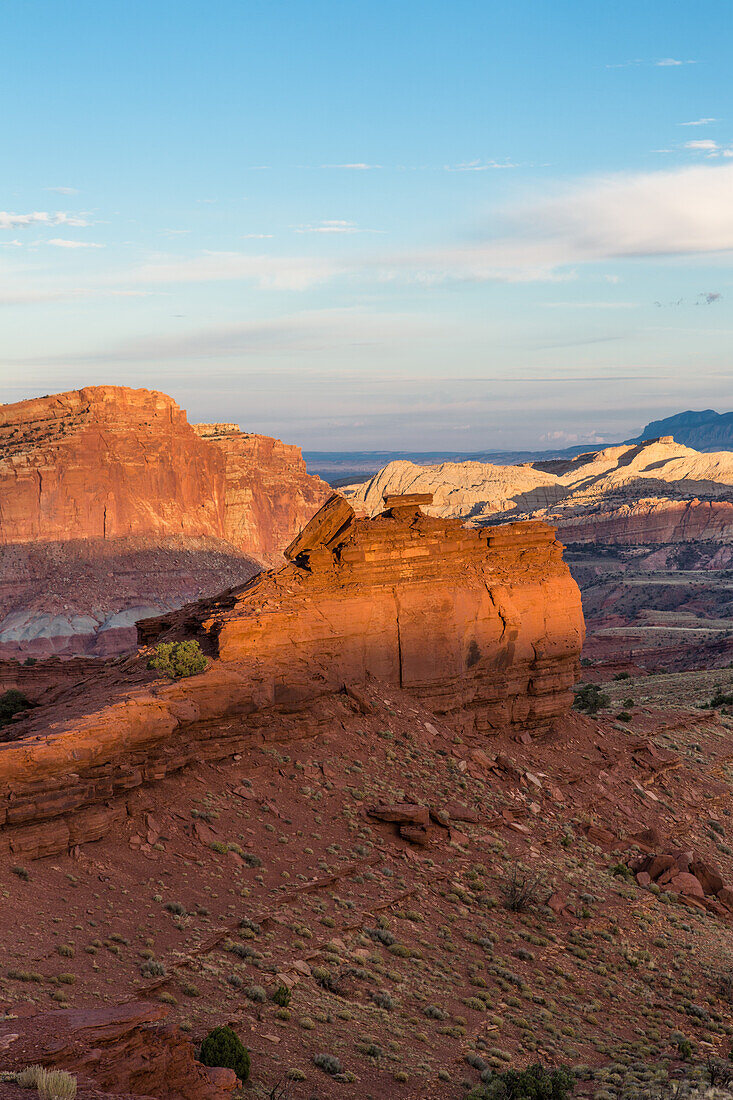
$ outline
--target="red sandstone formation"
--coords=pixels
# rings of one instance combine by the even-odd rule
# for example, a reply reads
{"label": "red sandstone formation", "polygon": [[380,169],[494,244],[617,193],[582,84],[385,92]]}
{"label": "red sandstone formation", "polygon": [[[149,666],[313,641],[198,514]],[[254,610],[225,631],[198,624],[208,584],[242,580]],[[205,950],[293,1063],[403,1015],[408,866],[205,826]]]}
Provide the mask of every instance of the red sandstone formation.
{"label": "red sandstone formation", "polygon": [[287,550],[289,563],[221,596],[139,624],[142,642],[196,636],[213,659],[205,673],[180,682],[158,681],[134,658],[110,668],[85,703],[83,692],[70,692],[53,707],[39,707],[3,732],[14,739],[0,745],[0,848],[26,858],[62,850],[108,831],[120,814],[112,796],[199,759],[224,757],[242,749],[257,731],[274,731],[285,713],[315,705],[324,693],[376,678],[413,695],[462,728],[489,735],[494,730],[545,727],[569,709],[584,632],[579,591],[564,562],[552,529],[537,521],[479,530],[467,529],[458,521],[425,517],[412,497],[390,498],[388,510],[374,519],[357,519],[346,501],[335,494]]}
{"label": "red sandstone formation", "polygon": [[283,549],[330,495],[331,491],[326,483],[308,474],[300,448],[269,437],[243,432],[234,424],[199,424],[193,426],[198,435],[221,450],[225,460],[225,518],[224,537],[234,545],[269,560],[279,560]]}
{"label": "red sandstone formation", "polygon": [[135,643],[134,622],[140,616],[160,613],[249,578],[260,563],[278,561],[282,550],[331,492],[321,480],[308,475],[299,449],[225,425],[190,426],[184,413],[168,395],[151,391],[104,385],[0,407],[0,656],[88,653],[98,655],[117,653]]}
{"label": "red sandstone formation", "polygon": [[143,535],[224,535],[224,463],[219,453],[201,441],[174,400],[159,392],[102,385],[0,407],[0,544]]}
{"label": "red sandstone formation", "polygon": [[40,1012],[0,1022],[0,1048],[4,1070],[20,1070],[31,1064],[41,1064],[48,1068],[63,1068],[78,1076],[83,1087],[88,1081],[95,1089],[104,1089],[104,1095],[120,1095],[161,1100],[228,1100],[236,1088],[237,1080],[233,1070],[207,1068],[194,1060],[193,1045],[176,1026],[165,1023],[170,1011],[165,1005],[129,1002],[115,1007]]}

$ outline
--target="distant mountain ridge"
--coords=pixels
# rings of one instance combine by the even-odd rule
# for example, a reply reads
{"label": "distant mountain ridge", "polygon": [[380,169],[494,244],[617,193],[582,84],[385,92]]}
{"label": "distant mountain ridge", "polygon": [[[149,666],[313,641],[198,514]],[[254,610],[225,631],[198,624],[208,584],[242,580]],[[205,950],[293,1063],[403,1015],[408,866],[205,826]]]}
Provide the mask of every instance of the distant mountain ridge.
{"label": "distant mountain ridge", "polygon": [[709,409],[700,411],[689,410],[649,423],[636,438],[625,441],[629,443],[639,443],[643,441],[671,435],[676,442],[703,452],[723,450],[733,450],[733,412],[721,414]]}

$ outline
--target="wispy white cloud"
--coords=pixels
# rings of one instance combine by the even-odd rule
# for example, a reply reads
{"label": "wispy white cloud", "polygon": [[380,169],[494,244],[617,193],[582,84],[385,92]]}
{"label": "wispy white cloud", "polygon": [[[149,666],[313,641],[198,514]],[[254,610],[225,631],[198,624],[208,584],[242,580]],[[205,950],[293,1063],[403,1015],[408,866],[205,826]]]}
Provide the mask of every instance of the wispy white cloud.
{"label": "wispy white cloud", "polygon": [[60,238],[54,238],[49,240],[45,243],[56,247],[68,249],[99,249],[105,246],[99,243]]}
{"label": "wispy white cloud", "polygon": [[273,234],[256,233],[250,233],[241,235],[241,239],[271,239],[273,236]]}
{"label": "wispy white cloud", "polygon": [[630,59],[622,62],[606,64],[605,68],[612,69],[623,68],[649,65],[649,66],[666,68],[697,64],[697,60],[682,60],[669,57],[656,59],[646,59],[640,58]]}
{"label": "wispy white cloud", "polygon": [[688,150],[695,152],[704,153],[708,158],[727,157],[733,157],[733,146],[729,145],[723,145],[711,139],[700,139],[686,142],[683,147]]}
{"label": "wispy white cloud", "polygon": [[71,195],[80,194],[79,189],[71,187],[58,186],[56,187],[48,187],[43,190],[64,195]]}
{"label": "wispy white cloud", "polygon": [[330,164],[321,165],[324,168],[363,171],[375,169],[381,167],[380,165],[361,162],[354,162],[352,163]]}
{"label": "wispy white cloud", "polygon": [[685,65],[690,65],[699,63],[695,60],[682,60],[668,57],[666,58],[659,59],[654,62],[655,67],[677,67]]}
{"label": "wispy white cloud", "polygon": [[24,214],[0,211],[0,229],[22,228],[33,225],[43,225],[54,226],[63,225],[79,227],[85,227],[91,224],[84,216],[63,212],[52,213],[44,211],[36,211]]}
{"label": "wispy white cloud", "polygon": [[276,257],[233,252],[206,251],[197,256],[181,259],[162,257],[152,260],[130,272],[118,274],[115,281],[118,285],[126,283],[145,284],[188,283],[235,280],[250,281],[264,289],[303,290],[322,282],[347,269],[327,259],[311,257]]}
{"label": "wispy white cloud", "polygon": [[294,228],[297,233],[304,234],[314,233],[323,234],[353,234],[362,232],[355,223],[349,221],[339,220],[326,220],[316,224],[295,226]]}
{"label": "wispy white cloud", "polygon": [[451,172],[480,172],[498,169],[509,169],[521,167],[519,165],[508,160],[504,161],[488,160],[490,161],[472,160],[474,161],[465,162],[454,165],[445,165],[445,170]]}
{"label": "wispy white cloud", "polygon": [[690,121],[679,124],[679,125],[688,127],[692,126],[693,127],[711,124],[719,120],[713,118],[703,118],[692,121]]}
{"label": "wispy white cloud", "polygon": [[[208,359],[213,360],[244,359],[249,355],[260,356],[267,353],[317,351],[335,348],[365,348],[387,344],[391,347],[405,345],[412,347],[419,343],[432,341],[437,333],[446,331],[445,322],[400,312],[382,313],[356,309],[325,309],[289,313],[271,320],[214,326],[123,340],[111,346],[107,343],[96,351],[74,351],[74,363],[156,362]],[[47,364],[68,360],[69,356],[52,354],[44,360]],[[22,365],[26,360],[13,360],[13,365]],[[33,363],[41,361],[34,355]]]}

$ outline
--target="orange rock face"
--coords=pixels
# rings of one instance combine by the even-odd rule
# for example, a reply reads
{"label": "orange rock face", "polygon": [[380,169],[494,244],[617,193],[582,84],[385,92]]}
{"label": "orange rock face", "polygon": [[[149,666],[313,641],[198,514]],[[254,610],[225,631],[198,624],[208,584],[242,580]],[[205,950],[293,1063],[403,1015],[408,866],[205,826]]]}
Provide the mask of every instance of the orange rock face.
{"label": "orange rock face", "polygon": [[242,432],[234,425],[189,425],[184,411],[167,395],[153,391],[103,385],[0,407],[0,544],[159,535],[211,536],[225,539],[244,552],[269,558],[277,555],[330,494],[327,484],[307,474],[300,449],[271,438]]}
{"label": "orange rock face", "polygon": [[166,394],[104,385],[0,407],[0,544],[161,534],[224,536],[224,463],[219,452],[204,443],[187,422],[185,413]]}
{"label": "orange rock face", "polygon": [[300,448],[269,437],[243,432],[234,424],[199,424],[192,426],[199,436],[217,447],[223,453],[225,464],[225,520],[224,537],[238,548],[271,560],[277,558],[296,532],[306,523],[331,494],[331,488],[320,479],[307,474]]}
{"label": "orange rock face", "polygon": [[376,519],[357,519],[347,502],[335,495],[285,553],[293,563],[275,574],[261,574],[227,606],[205,604],[162,620],[140,624],[144,640],[169,632],[171,623],[197,624],[204,641],[223,661],[255,662],[275,703],[306,698],[318,687],[363,682],[369,675],[419,694],[439,713],[467,711],[473,715],[478,729],[539,723],[567,709],[582,641],[583,620],[578,589],[562,559],[562,549],[550,527],[537,521],[487,529],[466,529],[459,521],[429,518],[413,502],[393,507]]}
{"label": "orange rock face", "polygon": [[195,759],[221,758],[243,749],[253,734],[271,736],[286,715],[317,704],[323,694],[375,678],[420,699],[458,727],[490,735],[493,730],[544,727],[569,709],[584,632],[579,591],[562,559],[562,548],[547,525],[534,521],[478,530],[464,528],[459,521],[424,517],[416,504],[393,501],[391,509],[374,519],[357,519],[348,503],[335,494],[288,549],[288,565],[260,575],[245,586],[138,625],[144,643],[195,636],[212,659],[206,672],[179,682],[151,681],[132,657],[127,672],[116,666],[85,707],[83,692],[55,706],[40,707],[4,731],[12,740],[0,745],[0,848],[26,858],[58,851],[103,834],[116,823],[117,804],[107,800],[144,781],[159,778]]}
{"label": "orange rock face", "polygon": [[300,450],[270,438],[241,432],[234,426],[190,426],[183,410],[166,394],[102,385],[0,407],[0,657],[116,653],[135,645],[134,619],[164,611],[246,579],[263,564],[282,562],[282,550],[331,492],[324,482],[307,474]]}

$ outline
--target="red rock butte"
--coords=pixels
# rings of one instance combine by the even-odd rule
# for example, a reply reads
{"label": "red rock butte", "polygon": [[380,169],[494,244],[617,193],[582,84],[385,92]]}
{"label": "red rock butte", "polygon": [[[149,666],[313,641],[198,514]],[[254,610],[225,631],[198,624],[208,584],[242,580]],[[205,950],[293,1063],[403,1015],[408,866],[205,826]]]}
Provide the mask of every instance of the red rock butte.
{"label": "red rock butte", "polygon": [[263,436],[242,432],[234,425],[189,425],[185,412],[165,393],[115,386],[95,386],[0,407],[0,544],[153,536],[211,536],[225,539],[248,554],[271,559],[328,496],[328,486],[307,474],[300,449]]}
{"label": "red rock butte", "polygon": [[137,626],[142,644],[196,637],[211,660],[206,672],[175,683],[143,671],[145,654],[109,665],[79,689],[73,687],[5,730],[14,739],[0,745],[0,847],[32,859],[105,834],[124,811],[118,796],[141,783],[160,778],[194,760],[219,759],[245,750],[252,737],[277,740],[293,715],[309,712],[309,733],[318,727],[312,716],[320,698],[345,687],[354,690],[373,678],[419,698],[458,729],[491,735],[492,731],[547,728],[569,708],[585,631],[579,593],[565,563],[553,529],[538,521],[481,529],[466,529],[458,520],[430,518],[419,510],[426,496],[387,497],[385,511],[374,519],[357,518],[350,505],[335,493],[287,549],[288,563],[239,587]]}
{"label": "red rock butte", "polygon": [[165,393],[113,386],[98,386],[0,407],[0,658],[80,654],[102,656],[126,651],[135,644],[134,620],[160,613],[247,580],[263,566],[282,563],[282,550],[329,496],[330,486],[308,474],[300,449],[271,438],[241,431],[236,425],[189,425],[185,412]]}

